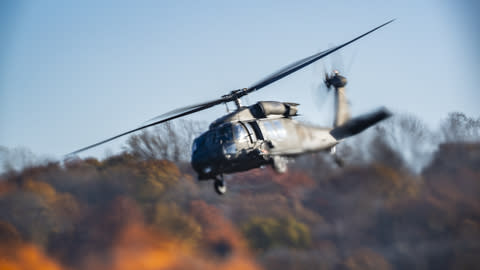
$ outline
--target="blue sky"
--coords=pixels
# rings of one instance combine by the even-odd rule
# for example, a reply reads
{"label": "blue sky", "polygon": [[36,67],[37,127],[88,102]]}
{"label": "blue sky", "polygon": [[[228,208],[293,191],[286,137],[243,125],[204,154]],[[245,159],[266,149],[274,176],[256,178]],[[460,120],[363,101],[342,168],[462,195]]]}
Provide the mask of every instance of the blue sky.
{"label": "blue sky", "polygon": [[[395,111],[416,114],[433,128],[451,111],[461,111],[477,118],[480,114],[478,83],[480,67],[478,25],[475,18],[478,6],[456,1],[322,1],[204,1],[100,1],[2,1],[0,9],[0,124],[0,145],[10,148],[27,147],[37,154],[60,158],[64,154],[138,126],[152,117],[176,108],[218,97],[234,89],[246,87],[290,62],[348,40],[392,18],[398,18],[394,23],[340,51],[345,66],[349,66],[347,91],[352,104],[352,114],[359,114],[383,105]],[[304,120],[327,125],[332,115],[329,106],[319,109],[313,93],[322,78],[323,65],[331,66],[331,57],[250,95],[245,101],[268,100],[301,102],[300,111]],[[211,122],[226,111],[222,105],[186,118]],[[119,140],[83,154],[101,156],[107,150],[118,151],[125,140]]]}

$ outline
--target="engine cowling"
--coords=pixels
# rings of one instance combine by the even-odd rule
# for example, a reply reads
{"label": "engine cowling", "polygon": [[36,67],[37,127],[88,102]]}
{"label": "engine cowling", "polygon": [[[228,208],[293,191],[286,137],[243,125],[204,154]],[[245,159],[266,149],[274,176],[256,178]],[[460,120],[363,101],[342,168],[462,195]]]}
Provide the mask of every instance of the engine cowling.
{"label": "engine cowling", "polygon": [[296,116],[298,111],[297,106],[300,104],[287,102],[267,101],[262,101],[255,104],[255,105],[251,106],[251,110],[255,117],[263,117],[261,118],[267,117],[270,115],[282,115],[286,117]]}

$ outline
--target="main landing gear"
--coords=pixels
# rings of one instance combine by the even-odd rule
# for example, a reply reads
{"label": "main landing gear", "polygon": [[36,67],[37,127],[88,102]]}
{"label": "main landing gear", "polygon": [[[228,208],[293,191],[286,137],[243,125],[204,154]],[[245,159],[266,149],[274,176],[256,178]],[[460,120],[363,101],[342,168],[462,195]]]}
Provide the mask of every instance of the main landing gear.
{"label": "main landing gear", "polygon": [[226,184],[223,178],[223,175],[218,175],[214,180],[214,188],[217,194],[222,195],[226,194],[227,188]]}
{"label": "main landing gear", "polygon": [[336,146],[333,146],[330,150],[330,154],[333,156],[334,160],[338,167],[342,168],[343,166],[344,168],[344,160],[338,156],[336,150]]}
{"label": "main landing gear", "polygon": [[277,156],[273,156],[271,161],[272,163],[272,167],[274,170],[276,172],[280,174],[287,172],[288,168],[287,164],[287,160],[285,157]]}

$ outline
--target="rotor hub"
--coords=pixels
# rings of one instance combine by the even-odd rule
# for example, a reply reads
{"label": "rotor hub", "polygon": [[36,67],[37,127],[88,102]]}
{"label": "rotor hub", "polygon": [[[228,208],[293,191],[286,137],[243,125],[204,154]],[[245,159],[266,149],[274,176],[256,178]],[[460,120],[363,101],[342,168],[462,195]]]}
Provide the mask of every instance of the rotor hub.
{"label": "rotor hub", "polygon": [[347,80],[346,77],[343,76],[338,74],[338,72],[337,72],[332,76],[330,77],[326,76],[325,83],[329,89],[331,85],[332,86],[336,88],[346,87],[344,86],[347,84]]}

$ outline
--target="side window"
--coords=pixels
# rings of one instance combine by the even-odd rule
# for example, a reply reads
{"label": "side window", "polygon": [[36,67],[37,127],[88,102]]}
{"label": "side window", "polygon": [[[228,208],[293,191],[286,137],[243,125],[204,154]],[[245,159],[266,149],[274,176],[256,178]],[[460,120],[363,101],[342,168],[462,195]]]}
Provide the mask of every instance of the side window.
{"label": "side window", "polygon": [[235,140],[245,140],[248,135],[248,134],[244,128],[241,124],[237,124],[233,126],[233,131]]}

